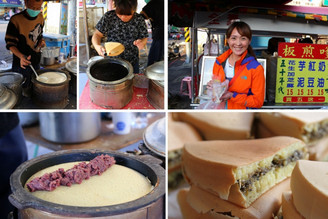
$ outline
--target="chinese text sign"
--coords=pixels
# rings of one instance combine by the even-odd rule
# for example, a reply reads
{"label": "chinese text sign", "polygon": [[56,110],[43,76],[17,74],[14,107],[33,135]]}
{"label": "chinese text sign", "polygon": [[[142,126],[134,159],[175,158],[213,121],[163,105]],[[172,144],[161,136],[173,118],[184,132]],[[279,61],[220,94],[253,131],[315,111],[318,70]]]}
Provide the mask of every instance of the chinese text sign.
{"label": "chinese text sign", "polygon": [[303,44],[285,43],[279,44],[278,55],[282,57],[278,59],[277,65],[276,96],[276,103],[321,103],[328,102],[328,45]]}

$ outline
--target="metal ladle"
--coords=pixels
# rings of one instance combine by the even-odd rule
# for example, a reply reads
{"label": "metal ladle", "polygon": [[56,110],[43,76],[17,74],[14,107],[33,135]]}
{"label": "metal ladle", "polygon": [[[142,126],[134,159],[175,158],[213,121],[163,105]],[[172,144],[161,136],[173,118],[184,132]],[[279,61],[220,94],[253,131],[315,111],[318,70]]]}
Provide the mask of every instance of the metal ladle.
{"label": "metal ladle", "polygon": [[39,77],[34,68],[31,64],[29,65],[31,69],[32,69],[36,76],[37,81]]}

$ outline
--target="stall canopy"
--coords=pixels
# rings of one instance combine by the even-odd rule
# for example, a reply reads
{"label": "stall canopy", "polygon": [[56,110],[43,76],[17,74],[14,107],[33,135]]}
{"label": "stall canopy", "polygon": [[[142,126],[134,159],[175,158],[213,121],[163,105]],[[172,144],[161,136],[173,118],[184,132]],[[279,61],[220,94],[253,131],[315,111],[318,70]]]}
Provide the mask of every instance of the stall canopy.
{"label": "stall canopy", "polygon": [[8,7],[12,8],[17,7],[22,7],[22,4],[20,0],[0,0],[0,7]]}
{"label": "stall canopy", "polygon": [[[251,0],[247,1],[233,0],[193,0],[189,1],[185,0],[176,0],[172,1],[169,1],[169,24],[180,27],[199,27],[203,23],[194,24],[195,20],[199,20],[199,16],[195,19],[196,13],[194,12],[213,12],[208,20],[215,22],[220,19],[224,18],[225,15],[229,14],[230,18],[228,19],[234,19],[234,16],[242,14],[253,14],[257,19],[259,14],[268,19],[276,18],[275,20],[283,19],[281,20],[295,20],[292,22],[299,22],[311,24],[311,22],[316,22],[316,27],[318,23],[327,23],[328,8],[324,7],[310,7],[290,6],[284,5],[291,0],[285,0],[267,1],[259,1]],[[286,26],[294,24],[286,22]],[[272,25],[270,29],[275,28]],[[268,23],[264,22],[266,26]],[[289,28],[285,29],[289,31]]]}

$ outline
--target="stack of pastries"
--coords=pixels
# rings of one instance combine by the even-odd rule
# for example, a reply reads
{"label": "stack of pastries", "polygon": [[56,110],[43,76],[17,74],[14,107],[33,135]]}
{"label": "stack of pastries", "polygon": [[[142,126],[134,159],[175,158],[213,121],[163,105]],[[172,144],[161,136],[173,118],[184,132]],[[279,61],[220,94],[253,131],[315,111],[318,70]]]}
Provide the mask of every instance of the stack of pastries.
{"label": "stack of pastries", "polygon": [[[297,218],[328,218],[328,214],[323,206],[328,204],[327,172],[320,170],[328,167],[328,163],[318,161],[328,160],[328,113],[322,112],[311,113],[307,112],[279,112],[271,113],[233,112],[186,112],[182,113],[171,113],[169,121],[188,125],[189,129],[176,126],[169,135],[169,148],[177,142],[180,143],[179,161],[183,176],[189,187],[179,190],[177,198],[183,218],[188,219],[229,219],[233,218],[246,219],[272,219],[279,213],[284,219]],[[312,168],[312,176],[306,176],[303,172],[304,166],[310,171]],[[323,180],[320,184],[311,181],[321,179]],[[182,142],[176,140],[182,137],[186,139]],[[311,194],[317,194],[311,199]],[[322,204],[316,204],[319,200]],[[175,137],[170,141],[171,136]]]}
{"label": "stack of pastries", "polygon": [[298,159],[308,159],[307,151],[304,143],[296,138],[288,137],[274,137],[265,139],[237,140],[224,140],[197,142],[185,144],[182,156],[182,166],[184,175],[186,180],[190,185],[190,190],[181,190],[178,195],[178,200],[184,218],[229,218],[258,219],[272,218],[272,215],[277,213],[280,207],[282,193],[289,190],[289,177]]}

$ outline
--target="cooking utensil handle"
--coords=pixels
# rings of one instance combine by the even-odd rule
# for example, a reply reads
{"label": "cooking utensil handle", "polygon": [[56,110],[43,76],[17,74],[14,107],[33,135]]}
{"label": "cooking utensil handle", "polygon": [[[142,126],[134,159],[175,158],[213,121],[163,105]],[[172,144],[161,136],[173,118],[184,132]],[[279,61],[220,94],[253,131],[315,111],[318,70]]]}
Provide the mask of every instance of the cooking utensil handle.
{"label": "cooking utensil handle", "polygon": [[145,155],[141,155],[140,157],[143,161],[148,162],[154,164],[158,164],[159,166],[162,162],[163,161],[159,159],[154,157],[154,156],[147,154]]}
{"label": "cooking utensil handle", "polygon": [[28,199],[21,196],[17,194],[10,194],[8,198],[11,203],[17,208],[19,209],[23,209],[27,208],[32,207],[34,206],[33,202],[28,201]]}

